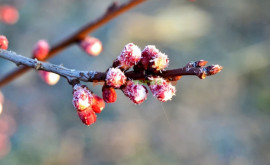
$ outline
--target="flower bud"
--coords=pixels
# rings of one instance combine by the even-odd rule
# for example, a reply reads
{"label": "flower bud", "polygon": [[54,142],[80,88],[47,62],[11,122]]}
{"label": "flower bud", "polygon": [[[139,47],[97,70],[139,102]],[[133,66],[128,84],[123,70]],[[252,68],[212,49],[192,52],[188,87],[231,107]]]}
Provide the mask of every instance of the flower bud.
{"label": "flower bud", "polygon": [[148,91],[145,86],[144,86],[140,84],[136,84],[132,81],[128,81],[126,86],[122,90],[125,95],[130,98],[130,100],[134,102],[135,104],[139,104],[143,102],[147,99],[147,95]]}
{"label": "flower bud", "polygon": [[16,8],[12,6],[8,5],[3,5],[5,6],[0,6],[0,20],[7,24],[13,24],[17,22],[19,18],[19,14]]}
{"label": "flower bud", "polygon": [[88,126],[96,122],[97,117],[95,113],[91,108],[92,107],[88,107],[87,109],[80,111],[82,110],[77,110],[78,115],[81,120],[84,124]]}
{"label": "flower bud", "polygon": [[90,107],[92,110],[93,96],[92,94],[86,86],[82,86],[78,84],[76,84],[73,88],[73,104],[75,108],[79,111],[82,111]]}
{"label": "flower bud", "polygon": [[106,103],[112,103],[116,101],[117,99],[117,94],[114,88],[110,87],[103,86],[102,91],[103,98]]}
{"label": "flower bud", "polygon": [[124,83],[125,85],[126,80],[126,76],[125,75],[120,69],[116,68],[110,68],[107,73],[106,78],[106,84],[111,87],[116,88],[120,88]]}
{"label": "flower bud", "polygon": [[2,35],[0,35],[0,49],[4,49],[4,50],[8,49],[8,41],[6,37]]}
{"label": "flower bud", "polygon": [[140,48],[136,45],[132,43],[130,43],[126,45],[125,46],[121,53],[118,57],[117,59],[119,62],[119,67],[124,70],[126,70],[132,67],[136,64],[141,60],[141,52]]}
{"label": "flower bud", "polygon": [[97,56],[101,53],[103,48],[102,47],[102,43],[99,39],[92,37],[87,37],[80,42],[80,47],[88,54],[93,56]]}
{"label": "flower bud", "polygon": [[94,94],[93,95],[93,99],[92,108],[95,113],[101,113],[101,111],[105,108],[105,104],[104,100],[100,97]]}
{"label": "flower bud", "polygon": [[158,77],[156,78],[149,78],[151,81],[149,85],[149,87],[154,97],[156,97],[159,101],[164,102],[165,102],[172,99],[171,98],[175,95],[176,90],[174,86],[172,86],[170,82],[168,82],[162,78]]}
{"label": "flower bud", "polygon": [[40,77],[44,80],[43,81],[49,85],[53,85],[57,84],[60,79],[60,76],[59,75],[52,72],[49,72],[41,70],[39,72]]}
{"label": "flower bud", "polygon": [[33,57],[39,60],[44,61],[47,56],[49,52],[49,48],[50,50],[48,42],[44,40],[39,40],[34,47],[33,52]]}

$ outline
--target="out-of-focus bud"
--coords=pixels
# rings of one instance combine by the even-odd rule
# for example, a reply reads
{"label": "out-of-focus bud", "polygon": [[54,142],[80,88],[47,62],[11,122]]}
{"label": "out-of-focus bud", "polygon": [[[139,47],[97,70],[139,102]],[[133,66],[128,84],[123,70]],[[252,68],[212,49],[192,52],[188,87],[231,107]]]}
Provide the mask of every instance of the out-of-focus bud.
{"label": "out-of-focus bud", "polygon": [[57,74],[50,72],[40,70],[39,73],[39,74],[43,81],[49,85],[53,85],[57,84],[60,79],[60,76]]}
{"label": "out-of-focus bud", "polygon": [[102,51],[103,50],[102,43],[100,40],[94,37],[86,37],[85,39],[81,40],[80,45],[81,48],[88,54],[94,56],[98,56]]}
{"label": "out-of-focus bud", "polygon": [[15,7],[8,5],[2,5],[4,6],[0,6],[0,20],[5,23],[8,24],[14,24],[18,21],[19,17],[19,15],[18,11]]}
{"label": "out-of-focus bud", "polygon": [[47,56],[49,52],[50,47],[47,41],[45,40],[39,40],[34,47],[33,52],[33,57],[37,59],[42,61],[45,60],[45,59]]}

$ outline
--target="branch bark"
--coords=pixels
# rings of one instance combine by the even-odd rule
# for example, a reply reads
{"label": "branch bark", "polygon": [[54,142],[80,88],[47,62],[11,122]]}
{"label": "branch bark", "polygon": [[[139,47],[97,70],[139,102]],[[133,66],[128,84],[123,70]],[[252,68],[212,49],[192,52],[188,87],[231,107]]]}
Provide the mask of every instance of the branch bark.
{"label": "branch bark", "polygon": [[[28,69],[33,68],[37,70],[42,70],[55,73],[67,79],[70,84],[73,80],[77,80],[87,82],[101,82],[105,81],[106,77],[106,72],[88,71],[81,71],[73,69],[69,69],[65,67],[60,65],[56,65],[44,62],[39,61],[36,59],[28,58],[11,51],[3,50],[0,49],[0,58],[3,58],[10,61],[14,63],[18,66],[24,66],[28,68]],[[153,73],[153,76],[159,76],[170,80],[174,80],[175,77],[183,76],[188,75],[193,75],[197,76],[202,79],[206,77],[207,76],[213,75],[219,72],[219,71],[223,68],[217,65],[208,66],[208,67],[196,66],[191,62],[192,63],[188,63],[185,67],[171,70],[164,71],[156,73]],[[125,74],[128,79],[139,80],[145,80],[146,78],[145,72],[141,72],[139,73],[132,71],[128,71],[130,72],[125,72]],[[211,68],[215,67],[218,66],[220,70],[216,71],[214,72],[216,73],[211,72],[206,68]]]}
{"label": "branch bark", "polygon": [[[90,33],[99,28],[114,18],[122,14],[128,10],[146,1],[147,0],[131,0],[125,4],[119,5],[116,3],[114,3],[108,7],[108,8],[104,15],[92,22],[83,27],[75,33],[68,37],[66,39],[59,43],[53,46],[48,54],[48,55],[44,61],[52,57],[72,44],[76,43],[80,40],[84,38]],[[27,72],[30,68],[25,66],[20,66],[22,67],[17,68],[9,73],[5,76],[0,79],[0,88],[7,84],[18,77]]]}

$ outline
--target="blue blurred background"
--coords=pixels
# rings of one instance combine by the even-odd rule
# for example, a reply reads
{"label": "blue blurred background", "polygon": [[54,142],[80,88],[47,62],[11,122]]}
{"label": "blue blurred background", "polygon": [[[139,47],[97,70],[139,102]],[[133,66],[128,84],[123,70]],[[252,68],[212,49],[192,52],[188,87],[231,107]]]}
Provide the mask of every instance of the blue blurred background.
{"label": "blue blurred background", "polygon": [[[119,91],[117,103],[107,104],[105,110],[99,115],[96,123],[89,127],[83,125],[77,115],[72,103],[72,89],[65,79],[61,79],[59,83],[54,86],[47,86],[34,69],[1,89],[5,99],[2,113],[0,117],[0,129],[7,134],[0,133],[0,165],[67,165],[80,164],[103,165],[113,164],[124,165],[142,165],[147,164],[164,165],[195,165],[199,164],[216,165],[270,165],[270,69],[269,65],[270,53],[270,1],[266,0],[199,0],[195,1],[181,0],[149,0],[149,1],[118,17],[90,35],[100,38],[103,44],[103,52],[97,57],[88,56],[75,44],[48,61],[55,64],[62,64],[66,67],[82,70],[90,70],[105,71],[120,53],[126,43],[133,42],[142,48],[146,45],[153,44],[170,57],[170,69],[182,67],[191,61],[203,59],[209,61],[209,64],[221,64],[224,68],[222,72],[214,76],[202,80],[192,76],[182,78],[177,84],[177,94],[172,101],[165,103],[160,103],[149,94],[147,101],[140,105],[135,105]],[[80,27],[102,15],[113,0],[105,0],[0,0],[0,5],[7,4],[15,6],[19,11],[20,17],[17,23],[13,25],[8,25],[0,22],[0,34],[6,35],[9,40],[9,49],[30,58],[34,44],[40,39],[45,39],[52,45],[64,39]],[[13,63],[0,59],[0,77],[17,67]],[[89,83],[88,85],[96,94],[101,95],[101,86],[94,86]],[[123,0],[119,2],[128,2]]]}

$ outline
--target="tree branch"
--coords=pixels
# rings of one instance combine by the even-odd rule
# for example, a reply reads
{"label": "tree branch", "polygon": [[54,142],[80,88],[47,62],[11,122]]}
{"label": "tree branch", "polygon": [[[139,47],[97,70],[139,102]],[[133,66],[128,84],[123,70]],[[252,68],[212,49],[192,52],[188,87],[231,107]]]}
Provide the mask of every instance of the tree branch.
{"label": "tree branch", "polygon": [[[119,5],[117,3],[113,3],[113,4],[109,6],[105,14],[96,20],[88,24],[82,28],[72,35],[61,42],[53,46],[47,56],[44,60],[44,61],[52,57],[72,44],[76,43],[80,40],[84,38],[90,33],[99,28],[114,18],[122,14],[128,10],[146,1],[147,0],[131,0],[125,4]],[[31,68],[24,66],[20,66],[22,67],[17,68],[9,73],[5,76],[0,79],[0,87],[2,87],[23,74],[29,70]]]}
{"label": "tree branch", "polygon": [[[69,69],[62,66],[39,61],[36,59],[25,57],[14,52],[0,49],[0,57],[10,61],[14,63],[18,66],[22,65],[28,68],[28,69],[33,68],[37,70],[42,70],[55,73],[67,79],[69,83],[76,80],[87,82],[101,82],[105,81],[106,76],[106,72],[86,71],[80,71],[73,69]],[[197,76],[202,79],[203,79],[207,76],[213,75],[221,71],[222,67],[218,65],[214,65],[203,67],[207,62],[202,60],[201,61],[188,63],[185,67],[171,70],[164,71],[150,74],[154,76],[159,76],[171,80],[176,80],[173,78],[187,75],[193,75]],[[139,80],[145,80],[146,76],[145,72],[138,73],[134,71],[130,71],[125,73],[125,74],[128,79]],[[198,65],[198,62],[204,62],[204,65]]]}

